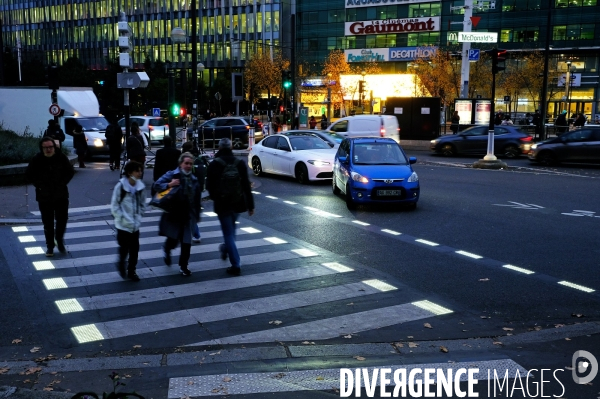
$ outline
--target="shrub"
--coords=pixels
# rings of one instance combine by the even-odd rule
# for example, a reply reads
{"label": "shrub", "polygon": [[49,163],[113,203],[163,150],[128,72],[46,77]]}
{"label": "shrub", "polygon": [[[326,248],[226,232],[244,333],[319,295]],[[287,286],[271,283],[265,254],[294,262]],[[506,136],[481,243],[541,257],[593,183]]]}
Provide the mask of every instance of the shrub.
{"label": "shrub", "polygon": [[32,133],[26,131],[23,135],[19,135],[13,131],[5,130],[0,124],[0,166],[24,163],[29,163],[34,156],[39,152],[39,142],[42,137],[34,137]]}

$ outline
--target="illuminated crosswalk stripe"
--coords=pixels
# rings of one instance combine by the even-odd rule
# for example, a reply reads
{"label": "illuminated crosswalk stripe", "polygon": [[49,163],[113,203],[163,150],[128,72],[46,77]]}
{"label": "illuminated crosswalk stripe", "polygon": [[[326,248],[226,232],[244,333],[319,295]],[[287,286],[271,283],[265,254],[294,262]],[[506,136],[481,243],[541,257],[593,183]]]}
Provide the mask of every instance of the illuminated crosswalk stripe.
{"label": "illuminated crosswalk stripe", "polygon": [[399,305],[379,308],[357,313],[322,319],[310,322],[293,325],[226,337],[190,344],[188,346],[239,344],[259,343],[281,341],[289,341],[322,340],[336,338],[341,336],[390,326],[435,316],[433,312],[409,303]]}
{"label": "illuminated crosswalk stripe", "polygon": [[[117,254],[110,254],[108,255],[100,255],[69,259],[54,259],[50,261],[40,261],[43,262],[50,262],[54,269],[70,268],[88,266],[92,266],[102,264],[111,264],[116,262],[117,258]],[[237,242],[238,249],[249,248],[272,245],[274,244],[264,239],[255,239],[251,240],[241,240]],[[219,243],[213,244],[203,244],[199,246],[192,246],[191,250],[191,254],[197,254],[209,252],[214,252],[218,251]],[[156,250],[139,251],[139,260],[162,259],[163,255],[162,249],[154,249]],[[177,248],[172,251],[172,257],[179,255],[181,249]]]}
{"label": "illuminated crosswalk stripe", "polygon": [[[218,374],[169,378],[168,399],[177,399],[185,397],[213,397],[217,395],[245,395],[281,392],[310,391],[328,391],[340,389],[340,368],[323,369],[291,370],[287,368],[281,368],[266,372]],[[460,369],[474,370],[478,368],[478,373],[473,373],[473,378],[479,381],[488,380],[488,376],[498,375],[503,376],[508,372],[508,376],[527,375],[527,370],[517,363],[510,359],[494,359],[492,360],[473,360],[465,362],[418,364],[397,364],[376,366],[380,369],[391,369],[390,384],[385,391],[391,395],[394,382],[392,376],[395,370],[399,369],[406,370],[406,376],[414,369],[430,369],[453,370],[452,376]],[[368,370],[368,375],[372,376],[375,367],[361,367]],[[380,386],[381,378],[377,378],[374,386]],[[376,397],[380,397],[380,390],[376,389]],[[461,381],[466,381],[466,375],[461,377]],[[352,391],[352,397],[356,397],[356,391]],[[360,385],[364,387],[363,380]],[[460,391],[465,391],[464,386]],[[333,396],[339,397],[337,393]]]}
{"label": "illuminated crosswalk stripe", "polygon": [[172,299],[251,287],[295,281],[340,273],[328,267],[317,265],[310,265],[296,268],[248,275],[238,279],[228,278],[191,283],[165,287],[137,290],[133,296],[131,292],[126,292],[78,298],[70,298],[78,303],[82,310],[105,309],[143,304]]}
{"label": "illuminated crosswalk stripe", "polygon": [[[43,279],[43,283],[47,286],[47,289],[58,289],[80,287],[116,283],[124,281],[118,272],[114,271],[113,272],[82,275],[67,277]],[[242,257],[243,266],[265,264],[272,262],[302,258],[298,253],[290,251],[279,251],[246,255]],[[166,266],[155,266],[148,268],[138,268],[137,273],[141,279],[179,274],[178,269]],[[194,272],[222,269],[230,265],[219,258],[192,262],[189,263],[188,268]]]}
{"label": "illuminated crosswalk stripe", "polygon": [[254,299],[223,304],[183,310],[154,315],[94,324],[105,339],[111,339],[154,332],[204,323],[228,320],[279,311],[360,297],[375,294],[381,291],[371,286],[360,282],[336,286]]}

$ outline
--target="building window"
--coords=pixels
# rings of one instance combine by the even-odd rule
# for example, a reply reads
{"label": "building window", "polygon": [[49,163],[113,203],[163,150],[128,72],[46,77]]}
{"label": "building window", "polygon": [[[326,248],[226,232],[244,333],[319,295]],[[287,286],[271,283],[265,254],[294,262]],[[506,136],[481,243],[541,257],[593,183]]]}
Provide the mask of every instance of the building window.
{"label": "building window", "polygon": [[555,7],[558,8],[577,7],[594,6],[598,5],[596,0],[555,0]]}
{"label": "building window", "polygon": [[553,26],[553,40],[592,40],[594,37],[594,24],[575,24],[571,25]]}
{"label": "building window", "polygon": [[428,4],[422,4],[410,5],[409,8],[408,14],[410,18],[428,17],[437,16],[441,15],[441,8],[440,3],[430,3]]}

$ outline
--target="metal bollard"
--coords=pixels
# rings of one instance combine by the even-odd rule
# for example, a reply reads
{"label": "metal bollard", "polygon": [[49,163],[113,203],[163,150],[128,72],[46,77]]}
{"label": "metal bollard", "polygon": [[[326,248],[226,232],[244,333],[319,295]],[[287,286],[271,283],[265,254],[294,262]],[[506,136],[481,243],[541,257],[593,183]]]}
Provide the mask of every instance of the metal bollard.
{"label": "metal bollard", "polygon": [[254,127],[250,127],[249,129],[248,138],[248,147],[249,149],[253,147],[255,143],[255,129]]}

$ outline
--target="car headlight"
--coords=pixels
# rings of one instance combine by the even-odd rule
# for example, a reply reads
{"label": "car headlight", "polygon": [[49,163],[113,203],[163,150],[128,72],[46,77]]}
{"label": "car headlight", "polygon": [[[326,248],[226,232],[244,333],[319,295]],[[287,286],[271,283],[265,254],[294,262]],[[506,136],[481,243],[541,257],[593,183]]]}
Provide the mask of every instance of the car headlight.
{"label": "car headlight", "polygon": [[104,145],[103,141],[101,139],[97,138],[95,138],[93,143],[95,147],[103,147]]}
{"label": "car headlight", "polygon": [[356,172],[351,172],[351,176],[352,180],[362,183],[367,183],[369,182],[368,178],[365,177]]}
{"label": "car headlight", "polygon": [[535,144],[531,145],[530,149],[533,150],[537,149],[538,144]]}
{"label": "car headlight", "polygon": [[432,144],[436,144],[441,140],[437,139],[433,139],[435,140],[431,140],[430,143]]}
{"label": "car headlight", "polygon": [[416,172],[413,172],[409,178],[408,178],[407,182],[412,182],[410,183],[418,182],[419,180],[418,176]]}
{"label": "car headlight", "polygon": [[308,160],[307,162],[317,167],[321,167],[323,166],[330,165],[330,162],[328,162],[317,160]]}

